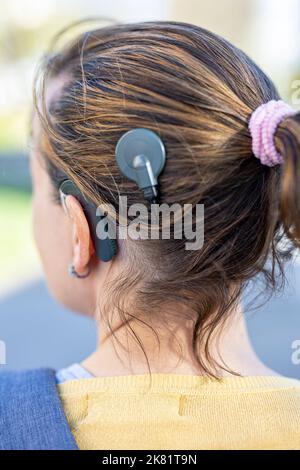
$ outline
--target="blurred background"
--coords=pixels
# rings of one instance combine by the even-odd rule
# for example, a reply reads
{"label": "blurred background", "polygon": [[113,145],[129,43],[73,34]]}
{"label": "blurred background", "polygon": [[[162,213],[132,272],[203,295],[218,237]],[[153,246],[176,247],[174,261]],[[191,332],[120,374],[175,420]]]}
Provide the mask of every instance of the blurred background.
{"label": "blurred background", "polygon": [[[0,20],[0,340],[6,344],[6,364],[0,367],[17,368],[44,366],[61,367],[80,360],[94,349],[96,338],[93,322],[63,310],[50,298],[45,286],[36,252],[33,243],[30,224],[30,181],[27,156],[27,137],[30,117],[32,80],[36,64],[40,56],[45,50],[52,35],[70,22],[85,17],[97,16],[111,18],[117,21],[128,22],[147,20],[172,20],[190,22],[207,28],[224,36],[251,55],[272,77],[285,100],[300,108],[300,101],[292,101],[293,86],[300,78],[300,50],[298,42],[300,26],[300,0],[158,0],[112,0],[108,3],[101,0],[0,0],[1,13]],[[250,336],[258,354],[266,364],[284,375],[300,378],[300,365],[292,361],[293,347],[300,338],[300,263],[296,263],[290,266],[288,274],[289,284],[284,294],[254,312],[246,312]]]}

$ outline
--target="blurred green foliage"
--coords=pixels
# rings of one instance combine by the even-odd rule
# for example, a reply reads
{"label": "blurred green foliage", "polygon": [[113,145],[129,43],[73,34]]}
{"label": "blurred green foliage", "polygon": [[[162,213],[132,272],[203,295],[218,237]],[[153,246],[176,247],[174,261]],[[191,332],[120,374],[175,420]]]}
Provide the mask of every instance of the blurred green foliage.
{"label": "blurred green foliage", "polygon": [[1,268],[7,261],[11,261],[11,253],[13,252],[15,257],[22,256],[25,246],[23,245],[28,245],[28,222],[30,215],[30,194],[22,191],[16,191],[11,189],[1,188],[0,191],[0,211],[1,215],[0,222],[0,252]]}
{"label": "blurred green foliage", "polygon": [[0,279],[1,287],[5,284],[9,284],[17,278],[28,272],[36,270],[37,264],[37,256],[32,237],[31,223],[31,196],[29,192],[13,190],[8,188],[0,188]]}

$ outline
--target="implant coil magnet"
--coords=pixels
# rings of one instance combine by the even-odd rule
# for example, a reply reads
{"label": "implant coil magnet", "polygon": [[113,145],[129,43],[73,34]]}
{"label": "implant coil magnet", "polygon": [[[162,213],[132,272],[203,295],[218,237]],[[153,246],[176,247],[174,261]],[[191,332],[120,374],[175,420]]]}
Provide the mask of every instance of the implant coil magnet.
{"label": "implant coil magnet", "polygon": [[116,161],[122,173],[128,178],[136,182],[139,188],[143,191],[145,199],[152,203],[156,203],[158,196],[158,178],[164,167],[166,159],[166,154],[164,145],[158,134],[148,129],[138,128],[129,131],[122,136],[119,140],[116,147]]}

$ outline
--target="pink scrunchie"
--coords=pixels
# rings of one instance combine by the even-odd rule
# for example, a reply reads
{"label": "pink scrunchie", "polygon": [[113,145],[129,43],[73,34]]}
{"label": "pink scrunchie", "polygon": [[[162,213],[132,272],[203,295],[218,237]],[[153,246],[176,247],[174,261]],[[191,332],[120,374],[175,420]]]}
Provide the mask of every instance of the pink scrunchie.
{"label": "pink scrunchie", "polygon": [[261,160],[261,163],[270,167],[283,163],[282,155],[277,151],[274,140],[274,136],[278,126],[287,117],[296,114],[296,111],[286,103],[280,100],[278,101],[272,100],[258,107],[253,113],[250,119],[249,128],[252,138],[252,147],[255,157]]}

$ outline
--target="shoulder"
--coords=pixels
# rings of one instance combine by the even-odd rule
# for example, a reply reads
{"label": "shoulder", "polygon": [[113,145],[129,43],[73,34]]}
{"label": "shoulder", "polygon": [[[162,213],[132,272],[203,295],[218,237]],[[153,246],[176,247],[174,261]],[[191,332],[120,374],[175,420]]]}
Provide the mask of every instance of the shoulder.
{"label": "shoulder", "polygon": [[56,386],[55,370],[46,369],[37,369],[17,371],[4,371],[0,372],[0,449],[47,449],[76,448],[72,435],[70,433]]}
{"label": "shoulder", "polygon": [[282,399],[286,401],[289,406],[294,404],[297,409],[297,414],[299,421],[300,425],[300,380],[282,377],[280,377],[278,381],[278,386],[277,390],[278,394],[282,396]]}
{"label": "shoulder", "polygon": [[42,386],[48,386],[55,381],[55,371],[49,368],[42,368],[40,369],[17,370],[1,371],[0,374],[0,392],[2,392],[6,389],[11,388],[17,388],[18,391],[21,392],[27,391],[33,393],[36,388]]}
{"label": "shoulder", "polygon": [[295,378],[291,378],[283,376],[276,376],[278,377],[274,377],[273,381],[274,385],[277,385],[278,390],[293,390],[297,393],[300,393],[300,380],[299,380]]}
{"label": "shoulder", "polygon": [[35,369],[12,371],[0,371],[0,404],[2,401],[2,408],[3,406],[3,399],[6,408],[10,405],[15,406],[18,401],[23,400],[25,396],[31,400],[42,392],[45,394],[54,394],[56,390],[55,383],[55,371],[49,368],[43,368],[39,369]]}
{"label": "shoulder", "polygon": [[252,411],[252,424],[257,431],[263,429],[266,437],[271,442],[276,442],[276,448],[289,449],[299,449],[300,437],[300,381],[295,379],[279,376],[274,377],[263,377],[257,380],[257,387],[250,392],[247,396],[245,407],[250,407]]}
{"label": "shoulder", "polygon": [[265,434],[272,438],[276,435],[280,438],[276,445],[275,449],[283,449],[300,450],[300,382],[299,380],[282,377],[278,377],[274,382],[273,387],[269,389],[265,389],[257,398],[256,407],[256,418],[259,412],[264,431],[265,429]]}
{"label": "shoulder", "polygon": [[250,378],[245,378],[244,380],[245,388],[250,392],[254,392],[254,394],[262,395],[266,399],[270,399],[273,397],[282,397],[284,400],[291,396],[295,397],[296,399],[300,399],[300,381],[296,379],[277,375],[278,376],[261,376]]}

